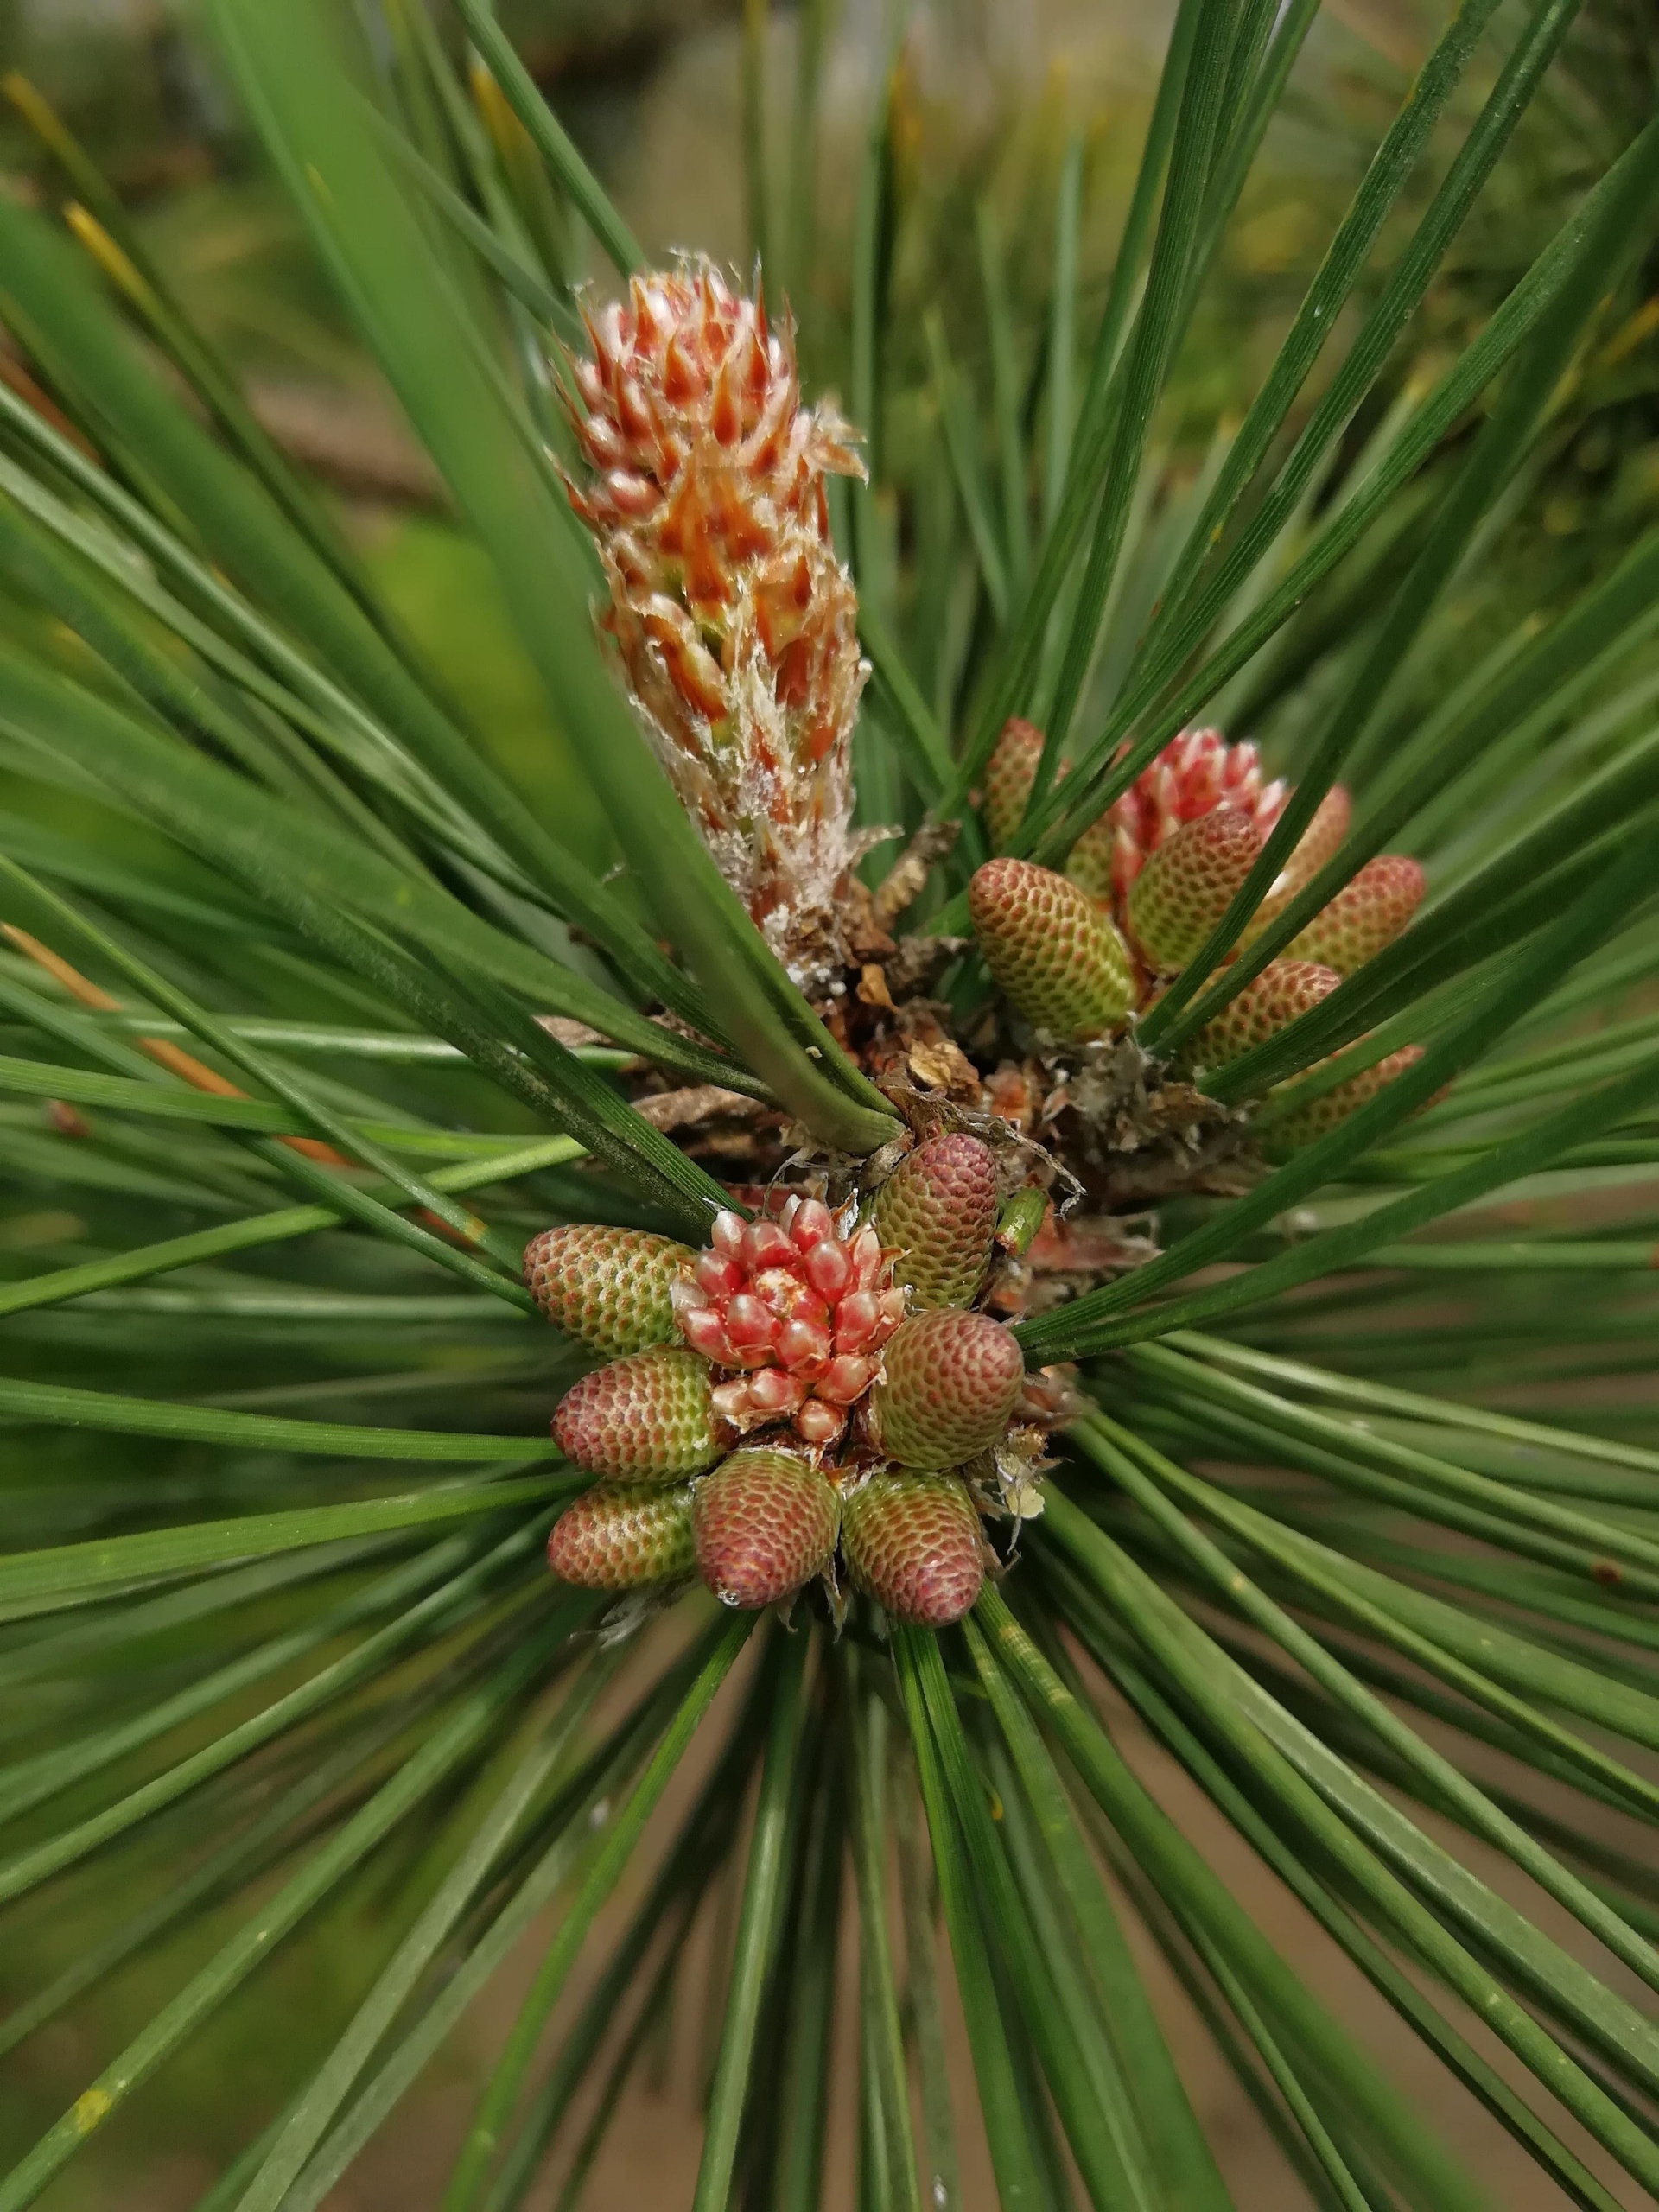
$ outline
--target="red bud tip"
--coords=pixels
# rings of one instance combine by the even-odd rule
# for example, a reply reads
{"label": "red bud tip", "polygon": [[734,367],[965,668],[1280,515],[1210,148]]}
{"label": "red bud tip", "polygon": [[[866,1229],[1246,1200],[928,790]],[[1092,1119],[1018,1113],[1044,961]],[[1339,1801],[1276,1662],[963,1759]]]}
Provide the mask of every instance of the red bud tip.
{"label": "red bud tip", "polygon": [[747,1223],[725,1212],[714,1224],[711,1245],[676,1286],[671,1297],[676,1321],[686,1344],[720,1370],[714,1402],[721,1417],[744,1433],[787,1421],[801,1439],[819,1446],[835,1440],[845,1427],[846,1408],[868,1389],[878,1354],[904,1317],[904,1295],[893,1290],[891,1267],[879,1236],[868,1227],[844,1237],[826,1205],[791,1196],[777,1217]]}

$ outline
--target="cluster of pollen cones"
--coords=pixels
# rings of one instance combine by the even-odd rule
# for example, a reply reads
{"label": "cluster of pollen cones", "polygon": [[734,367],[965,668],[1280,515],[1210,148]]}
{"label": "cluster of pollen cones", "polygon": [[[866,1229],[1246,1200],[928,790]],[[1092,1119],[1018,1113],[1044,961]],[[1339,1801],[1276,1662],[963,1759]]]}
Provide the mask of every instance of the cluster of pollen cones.
{"label": "cluster of pollen cones", "polygon": [[938,1626],[957,1618],[976,1599],[988,1559],[981,1513],[996,1511],[1000,1467],[1010,1454],[1029,1470],[1063,1396],[1046,1376],[1028,1377],[1011,1330],[970,1302],[990,1279],[1000,1215],[995,1160],[978,1137],[950,1132],[916,1145],[869,1200],[841,1210],[796,1194],[759,1219],[721,1213],[702,1253],[652,1233],[586,1224],[550,1229],[527,1248],[524,1276],[542,1311],[570,1338],[611,1357],[565,1393],[552,1424],[563,1452],[595,1482],[558,1519],[549,1541],[551,1568],[564,1580],[607,1592],[675,1584],[696,1573],[724,1604],[752,1609],[783,1601],[820,1576],[838,1590],[836,1569],[898,1620]]}
{"label": "cluster of pollen cones", "polygon": [[[854,857],[850,740],[866,671],[858,649],[856,594],[830,541],[826,480],[861,474],[853,434],[829,404],[803,404],[791,327],[769,326],[763,300],[733,289],[711,262],[692,258],[632,279],[626,297],[588,315],[589,357],[575,361],[575,431],[593,474],[569,496],[596,541],[610,589],[605,614],[632,699],[679,794],[725,875],[799,982],[832,990],[849,958],[842,921]],[[1042,1044],[1074,1047],[1120,1032],[1194,956],[1249,872],[1289,798],[1284,782],[1264,780],[1255,748],[1198,728],[1176,737],[1074,844],[1063,874],[1007,855],[986,863],[969,886],[973,926],[995,984]],[[1408,858],[1373,857],[1188,1049],[1192,1068],[1216,1070],[1297,1016],[1399,934],[1422,895],[1421,871]],[[1005,852],[1026,807],[1043,743],[1037,729],[1017,719],[1006,726],[986,773],[982,807],[993,848]],[[1243,938],[1246,945],[1333,855],[1347,833],[1349,802],[1340,786],[1327,793]],[[1412,1052],[1391,1056],[1277,1120],[1274,1142],[1288,1147],[1324,1133],[1402,1071]],[[751,1385],[741,1412],[766,1408],[768,1392],[793,1395],[795,1372],[785,1361]],[[832,1387],[808,1393],[807,1436],[836,1403]]]}
{"label": "cluster of pollen cones", "polygon": [[[1255,747],[1200,728],[1175,738],[1074,844],[1064,874],[1015,857],[995,857],[976,872],[969,893],[975,935],[1003,998],[1045,1040],[1084,1045],[1122,1029],[1198,953],[1255,865],[1289,797],[1283,781],[1264,784]],[[1387,854],[1372,859],[1194,1039],[1185,1057],[1196,1071],[1216,1070],[1243,1055],[1309,1009],[1396,938],[1412,918],[1425,887],[1417,861]],[[1243,937],[1247,946],[1331,861],[1347,834],[1349,795],[1338,785],[1326,794]],[[1040,731],[1018,718],[1006,724],[987,770],[983,810],[994,842],[1007,842],[1024,812],[1044,745]],[[1384,1058],[1277,1121],[1274,1135],[1280,1147],[1305,1143],[1333,1127],[1418,1057],[1412,1046]]]}
{"label": "cluster of pollen cones", "polygon": [[[1073,1404],[1062,1376],[1026,1375],[1018,1340],[999,1318],[1025,1295],[996,1254],[1016,1211],[1036,1221],[1056,1180],[1082,1190],[1116,1107],[1095,1046],[1116,1040],[1198,953],[1255,865],[1292,795],[1263,776],[1255,747],[1200,728],[1176,737],[1075,842],[1062,873],[1007,855],[1036,779],[1044,740],[1028,722],[1009,721],[987,766],[982,809],[994,852],[968,885],[972,928],[1001,1004],[973,1036],[1011,1035],[1024,1058],[987,1074],[962,1049],[948,1006],[895,999],[842,917],[854,905],[850,741],[863,679],[854,588],[830,541],[827,479],[862,474],[851,433],[829,404],[802,404],[791,334],[702,259],[632,279],[626,298],[588,316],[591,357],[575,363],[575,429],[593,475],[569,495],[596,541],[610,591],[604,615],[637,711],[718,866],[791,973],[837,1020],[864,1007],[872,1071],[919,1135],[899,1161],[867,1166],[839,1211],[800,1191],[752,1217],[721,1212],[702,1251],[642,1231],[581,1224],[549,1230],[528,1248],[525,1278],[548,1319],[603,1362],[566,1392],[553,1423],[566,1457],[593,1479],[552,1529],[550,1563],[569,1582],[616,1592],[701,1580],[726,1605],[754,1608],[783,1602],[821,1578],[838,1607],[844,1578],[900,1621],[944,1625],[971,1606],[991,1560],[982,1522],[1033,1511],[1046,1436]],[[1424,890],[1414,861],[1374,857],[1180,1050],[1170,1096],[1253,1049],[1313,1007],[1407,927]],[[1311,882],[1347,839],[1350,802],[1339,786],[1325,795],[1243,936],[1247,947]],[[1286,1149],[1319,1137],[1402,1071],[1410,1047],[1274,1112],[1270,1141]],[[941,1135],[915,1102],[944,1084],[957,1127]],[[1124,1154],[1160,1126],[1147,1117],[1109,1141]],[[1040,1232],[1078,1255],[1090,1241],[1052,1225]],[[885,1073],[895,1034],[906,1058],[899,1077]]]}

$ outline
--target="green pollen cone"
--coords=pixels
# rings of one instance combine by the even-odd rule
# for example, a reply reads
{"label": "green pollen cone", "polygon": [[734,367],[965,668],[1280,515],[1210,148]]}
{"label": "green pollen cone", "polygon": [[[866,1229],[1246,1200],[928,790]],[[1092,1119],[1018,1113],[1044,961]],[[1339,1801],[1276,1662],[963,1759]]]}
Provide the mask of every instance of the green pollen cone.
{"label": "green pollen cone", "polygon": [[692,1497],[689,1485],[664,1489],[656,1485],[606,1484],[586,1492],[564,1510],[549,1535],[549,1568],[563,1581],[591,1589],[617,1592],[676,1580],[690,1573],[695,1563],[691,1522]]}
{"label": "green pollen cone", "polygon": [[906,1157],[880,1192],[871,1220],[883,1247],[895,1251],[894,1280],[910,1290],[916,1304],[927,1308],[969,1305],[984,1278],[996,1227],[998,1204],[995,1163],[988,1146],[972,1135],[955,1131],[929,1139]]}
{"label": "green pollen cone", "polygon": [[1129,929],[1149,965],[1163,975],[1173,974],[1182,968],[1206,939],[1244,880],[1261,850],[1262,840],[1252,820],[1240,810],[1219,807],[1183,825],[1154,851],[1133,883],[1126,906]]}
{"label": "green pollen cone", "polygon": [[694,1265],[696,1254],[675,1240],[647,1231],[596,1224],[572,1224],[552,1228],[536,1236],[525,1249],[524,1277],[539,1308],[557,1328],[592,1351],[613,1357],[674,1341],[677,1332],[671,1300],[672,1282]]}
{"label": "green pollen cone", "polygon": [[885,1351],[882,1376],[871,1395],[870,1416],[881,1451],[904,1465],[933,1470],[955,1466],[998,1442],[1005,1432],[1024,1382],[1024,1364],[1020,1345],[1010,1331],[985,1314],[944,1309],[913,1316],[900,1325]]}
{"label": "green pollen cone", "polygon": [[1002,857],[976,870],[969,887],[969,909],[976,938],[993,978],[1013,1006],[1040,1032],[1063,1042],[1079,1043],[1104,1036],[1124,1020],[1136,1000],[1135,979],[1129,955],[1111,919],[1086,893],[1064,877],[1027,861]]}
{"label": "green pollen cone", "polygon": [[710,1368],[698,1354],[665,1345],[616,1360],[581,1378],[562,1399],[552,1426],[559,1446],[574,1463],[589,1472],[622,1481],[664,1480],[693,1474],[713,1464],[721,1449],[710,1398]]}

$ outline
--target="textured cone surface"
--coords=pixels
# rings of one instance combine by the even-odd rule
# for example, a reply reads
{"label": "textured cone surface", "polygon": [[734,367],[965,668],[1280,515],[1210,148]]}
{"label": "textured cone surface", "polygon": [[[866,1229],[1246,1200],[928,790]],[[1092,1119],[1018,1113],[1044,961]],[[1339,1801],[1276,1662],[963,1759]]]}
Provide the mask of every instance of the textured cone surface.
{"label": "textured cone surface", "polygon": [[1272,1037],[1328,995],[1342,980],[1332,969],[1306,960],[1273,962],[1197,1033],[1190,1055],[1195,1066],[1217,1071]]}
{"label": "textured cone surface", "polygon": [[962,1618],[973,1605],[982,1587],[984,1568],[978,1515],[962,1482],[950,1476],[876,1474],[844,1500],[841,1545],[849,1574],[858,1588],[876,1600],[899,1623],[941,1628]]}
{"label": "textured cone surface", "polygon": [[987,831],[994,848],[1001,851],[1009,844],[1023,817],[1042,753],[1044,740],[1042,733],[1028,721],[1015,717],[1006,722],[986,767],[982,809]]}
{"label": "textured cone surface", "polygon": [[[1012,842],[1027,809],[1044,745],[1044,734],[1029,722],[1015,716],[1006,722],[986,768],[982,809],[989,841],[998,852],[1005,851]],[[1109,906],[1114,895],[1113,858],[1118,836],[1113,813],[1109,810],[1077,838],[1064,873],[1092,899]],[[1068,769],[1063,761],[1056,771],[1055,783],[1063,782]]]}
{"label": "textured cone surface", "polygon": [[550,1568],[561,1580],[594,1590],[619,1591],[671,1581],[690,1573],[696,1566],[692,1529],[692,1494],[689,1485],[666,1489],[652,1485],[614,1484],[590,1490],[571,1503],[555,1523],[548,1541]]}
{"label": "textured cone surface", "polygon": [[1394,941],[1408,925],[1422,898],[1425,886],[1422,869],[1417,861],[1403,855],[1381,855],[1369,861],[1288,946],[1287,957],[1319,962],[1344,976],[1350,975]]}
{"label": "textured cone surface", "polygon": [[1145,862],[1128,895],[1126,912],[1132,933],[1153,968],[1167,976],[1182,969],[1209,936],[1259,855],[1263,838],[1249,816],[1230,808],[1218,808],[1176,830]]}
{"label": "textured cone surface", "polygon": [[1096,902],[1109,906],[1118,894],[1115,861],[1118,837],[1109,816],[1103,816],[1084,831],[1073,846],[1065,866],[1065,876]]}
{"label": "textured cone surface", "polygon": [[974,929],[991,975],[1006,997],[1035,1027],[1065,1041],[1079,1042],[1101,1036],[1123,1020],[1136,998],[1134,972],[1128,951],[1111,920],[1083,891],[1063,877],[1028,861],[1001,857],[977,869],[968,890]]}
{"label": "textured cone surface", "polygon": [[1283,872],[1281,884],[1287,892],[1298,891],[1332,859],[1346,836],[1351,816],[1351,801],[1345,787],[1334,784],[1320,802],[1300,840],[1295,846]]}
{"label": "textured cone surface", "polygon": [[887,1348],[882,1376],[871,1396],[871,1413],[880,1449],[904,1465],[935,1470],[954,1466],[995,1444],[1004,1433],[1025,1381],[1023,1358],[1018,1342],[1006,1327],[984,1314],[945,1309],[916,1315],[903,1324]]}
{"label": "textured cone surface", "polygon": [[806,1460],[777,1450],[756,1449],[734,1453],[696,1487],[692,1514],[697,1568],[708,1587],[722,1604],[743,1609],[756,1609],[786,1598],[822,1571],[832,1557],[839,1527],[841,1501],[824,1473]]}
{"label": "textured cone surface", "polygon": [[[1166,745],[1079,842],[1097,855],[1109,846],[1111,890],[1122,903],[1149,858],[1183,826],[1223,807],[1245,815],[1264,839],[1286,804],[1287,787],[1282,780],[1264,784],[1256,746],[1249,742],[1230,745],[1215,728],[1200,728],[1182,733]],[[1077,869],[1078,848],[1073,850],[1073,869]]]}
{"label": "textured cone surface", "polygon": [[665,1480],[697,1472],[713,1463],[721,1452],[710,1398],[711,1374],[706,1360],[677,1347],[659,1347],[613,1361],[580,1379],[563,1398],[554,1416],[553,1433],[562,1449],[575,1465],[592,1473],[621,1481]]}
{"label": "textured cone surface", "polygon": [[1422,1048],[1414,1045],[1403,1047],[1319,1097],[1269,1124],[1262,1134],[1270,1149],[1278,1154],[1302,1148],[1331,1132],[1355,1111],[1370,1101],[1421,1057]]}
{"label": "textured cone surface", "polygon": [[830,543],[825,478],[863,475],[848,428],[828,405],[802,406],[791,331],[768,328],[763,302],[735,296],[711,262],[687,260],[678,269],[634,276],[626,296],[588,318],[592,357],[575,365],[584,408],[572,420],[594,475],[569,498],[597,541],[611,596],[607,616],[632,690],[671,781],[722,871],[776,948],[805,973],[823,967],[835,929],[836,893],[852,859],[850,737],[867,668],[857,648],[855,592]]}
{"label": "textured cone surface", "polygon": [[612,1357],[675,1340],[677,1331],[671,1296],[673,1281],[694,1264],[696,1255],[687,1247],[668,1237],[641,1230],[597,1224],[573,1224],[552,1228],[533,1239],[524,1251],[524,1277],[539,1308],[556,1326],[589,1349]]}
{"label": "textured cone surface", "polygon": [[[1241,933],[1240,945],[1248,946],[1274,921],[1290,902],[1334,856],[1346,836],[1351,816],[1351,802],[1346,789],[1338,784],[1327,791],[1281,873]],[[1294,950],[1285,957],[1320,957]]]}
{"label": "textured cone surface", "polygon": [[997,1224],[998,1198],[995,1160],[988,1145],[969,1135],[953,1133],[930,1139],[906,1157],[880,1192],[871,1224],[883,1245],[897,1252],[893,1266],[896,1281],[909,1288],[918,1304],[929,1308],[968,1306],[984,1277]]}

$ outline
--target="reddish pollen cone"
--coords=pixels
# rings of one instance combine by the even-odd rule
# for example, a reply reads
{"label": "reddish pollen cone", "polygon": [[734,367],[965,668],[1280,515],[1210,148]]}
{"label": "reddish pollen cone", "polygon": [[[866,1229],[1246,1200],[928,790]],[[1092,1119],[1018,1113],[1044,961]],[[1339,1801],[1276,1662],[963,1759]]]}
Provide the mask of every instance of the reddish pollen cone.
{"label": "reddish pollen cone", "polygon": [[1173,974],[1185,966],[1208,938],[1261,854],[1263,838],[1252,819],[1243,812],[1223,807],[1182,826],[1158,848],[1140,871],[1126,901],[1129,928],[1149,967],[1163,975]]}
{"label": "reddish pollen cone", "polygon": [[955,1306],[969,1305],[984,1279],[996,1229],[998,1192],[995,1162],[989,1147],[977,1137],[957,1131],[928,1139],[902,1161],[879,1193],[872,1219],[882,1245],[895,1250],[894,1272],[921,1306]]}
{"label": "reddish pollen cone", "polygon": [[902,1624],[939,1628],[957,1620],[972,1607],[982,1586],[985,1553],[977,1512],[959,1478],[921,1474],[877,1473],[848,1496],[842,1506],[842,1548],[854,1583]]}
{"label": "reddish pollen cone", "polygon": [[938,1470],[955,1466],[997,1443],[1006,1430],[1024,1382],[1024,1363],[1019,1343],[1007,1327],[982,1313],[946,1309],[921,1313],[904,1323],[887,1351],[881,1380],[871,1398],[870,1418],[874,1440],[884,1454],[906,1466]]}
{"label": "reddish pollen cone", "polygon": [[721,1602],[738,1609],[755,1609],[786,1599],[828,1567],[836,1547],[841,1504],[835,1486],[810,1460],[772,1448],[736,1452],[696,1488],[692,1510],[696,1564],[704,1582]]}
{"label": "reddish pollen cone", "polygon": [[1287,957],[1318,961],[1345,976],[1351,974],[1395,939],[1408,925],[1424,894],[1423,870],[1415,860],[1402,855],[1380,855],[1367,862],[1287,947]]}
{"label": "reddish pollen cone", "polygon": [[581,1378],[563,1398],[554,1417],[553,1433],[568,1459],[588,1472],[621,1481],[664,1480],[688,1476],[712,1464],[721,1452],[720,1433],[711,1398],[709,1370],[705,1362],[679,1347],[664,1345],[619,1359]]}

